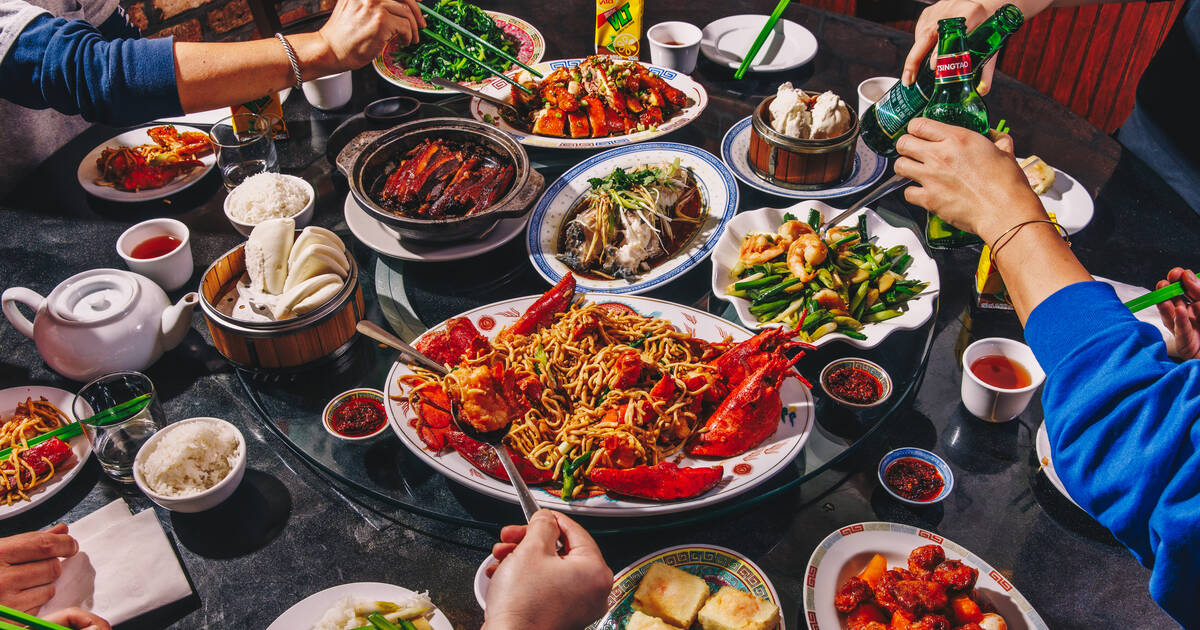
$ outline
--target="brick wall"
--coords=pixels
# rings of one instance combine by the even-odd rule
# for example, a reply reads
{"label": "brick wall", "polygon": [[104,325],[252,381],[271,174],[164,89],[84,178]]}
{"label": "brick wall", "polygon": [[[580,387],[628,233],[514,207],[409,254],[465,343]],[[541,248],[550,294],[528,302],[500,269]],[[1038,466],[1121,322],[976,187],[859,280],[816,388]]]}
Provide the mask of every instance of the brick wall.
{"label": "brick wall", "polygon": [[[122,0],[122,4],[127,12],[132,23],[142,29],[143,34],[151,37],[172,35],[180,41],[240,41],[259,38],[247,0]],[[285,26],[317,12],[330,10],[336,0],[283,0],[277,4],[281,21]]]}

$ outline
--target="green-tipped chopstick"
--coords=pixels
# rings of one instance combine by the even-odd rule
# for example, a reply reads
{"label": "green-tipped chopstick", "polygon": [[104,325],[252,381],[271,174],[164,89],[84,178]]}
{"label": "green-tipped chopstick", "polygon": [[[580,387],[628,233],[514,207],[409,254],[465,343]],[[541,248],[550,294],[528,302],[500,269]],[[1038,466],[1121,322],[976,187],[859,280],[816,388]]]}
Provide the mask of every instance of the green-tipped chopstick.
{"label": "green-tipped chopstick", "polygon": [[420,30],[421,36],[428,37],[457,53],[462,57],[482,67],[491,73],[507,82],[513,86],[529,94],[534,94],[531,90],[503,73],[493,68],[430,29],[424,28]]}
{"label": "green-tipped chopstick", "polygon": [[734,79],[742,79],[761,47],[780,18],[782,13],[790,3],[790,0],[780,0],[754,42],[734,75]]}
{"label": "green-tipped chopstick", "polygon": [[533,68],[527,65],[455,22],[443,16],[424,4],[418,3],[418,6],[423,13],[443,23],[474,41],[495,54],[514,64],[528,71],[537,77],[541,79],[544,75]]}
{"label": "green-tipped chopstick", "polygon": [[[26,442],[29,448],[53,438],[58,438],[64,441],[82,433],[82,424],[78,422],[74,422],[63,426],[49,432],[33,437]],[[11,453],[12,447],[0,451],[0,461],[6,460]]]}
{"label": "green-tipped chopstick", "polygon": [[1183,295],[1184,292],[1180,282],[1173,283],[1142,296],[1132,299],[1124,304],[1134,313],[1149,307],[1179,296]]}
{"label": "green-tipped chopstick", "polygon": [[83,423],[96,426],[109,424],[125,420],[139,413],[150,404],[153,393],[145,393],[80,421]]}
{"label": "green-tipped chopstick", "polygon": [[[138,414],[150,404],[153,393],[146,393],[80,421],[71,423],[49,432],[33,437],[27,441],[28,447],[32,447],[43,442],[56,437],[65,441],[82,433],[82,425],[102,426],[123,421]],[[11,453],[11,447],[0,451],[0,461],[6,460]]]}
{"label": "green-tipped chopstick", "polygon": [[0,630],[26,630],[27,628],[33,630],[70,630],[70,629],[55,623],[47,621],[14,609],[0,605],[0,618],[8,619],[19,622],[26,627],[22,627],[0,621]]}

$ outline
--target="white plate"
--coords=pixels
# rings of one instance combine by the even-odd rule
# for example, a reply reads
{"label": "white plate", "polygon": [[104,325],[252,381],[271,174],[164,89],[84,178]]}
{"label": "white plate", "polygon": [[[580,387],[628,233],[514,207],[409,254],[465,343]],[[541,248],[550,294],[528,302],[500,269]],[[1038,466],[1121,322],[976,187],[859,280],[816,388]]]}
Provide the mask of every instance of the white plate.
{"label": "white plate", "polygon": [[843,627],[843,616],[838,613],[833,602],[836,591],[850,576],[858,574],[876,552],[884,556],[889,567],[906,566],[909,553],[916,547],[931,544],[942,545],[948,559],[957,559],[979,571],[976,587],[981,599],[990,603],[1005,620],[1009,630],[1050,630],[1025,597],[998,571],[980,558],[961,546],[934,533],[906,525],[883,522],[864,522],[844,527],[831,533],[817,547],[810,558],[805,575],[804,608],[810,630],[837,630]]}
{"label": "white plate", "polygon": [[[735,15],[719,19],[705,26],[702,32],[701,52],[714,63],[735,69],[739,68],[746,54],[768,19],[768,15]],[[789,20],[780,18],[748,69],[754,72],[772,72],[788,70],[804,65],[814,58],[818,50],[818,43],[814,35],[806,28]]]}
{"label": "white plate", "polygon": [[[15,516],[31,509],[51,498],[69,484],[81,471],[91,454],[90,445],[86,436],[78,435],[67,441],[75,454],[75,460],[69,469],[58,473],[48,482],[36,488],[28,501],[15,501],[10,505],[0,505],[0,520]],[[36,400],[43,397],[59,408],[71,421],[75,420],[71,408],[76,395],[58,388],[41,386],[10,387],[0,391],[0,418],[6,420],[12,417],[17,404],[31,397]]]}
{"label": "white plate", "polygon": [[878,181],[886,170],[887,160],[869,149],[860,139],[856,146],[854,162],[851,173],[844,181],[819,189],[800,190],[785,187],[767,181],[756,175],[749,165],[748,154],[751,133],[752,117],[746,117],[734,125],[725,135],[721,144],[721,155],[724,162],[738,179],[750,187],[769,194],[792,199],[826,199],[850,195],[863,191]]}
{"label": "white plate", "polygon": [[[747,453],[723,460],[683,458],[679,465],[724,466],[725,476],[716,488],[698,497],[682,501],[660,502],[616,498],[604,495],[569,502],[536,487],[531,488],[541,506],[572,514],[615,517],[645,516],[692,510],[716,504],[751,490],[790,464],[809,437],[813,424],[813,400],[808,388],[794,379],[787,379],[780,392],[784,405],[780,428],[762,443]],[[429,452],[409,422],[416,416],[408,402],[392,399],[403,394],[397,384],[398,377],[414,372],[407,364],[396,362],[390,371],[383,389],[388,395],[386,408],[390,425],[407,448],[437,471],[455,482],[491,497],[518,504],[517,496],[508,483],[483,474],[452,449],[437,454]],[[735,342],[749,338],[750,333],[737,325],[705,312],[660,300],[637,296],[606,297],[603,302],[627,305],[644,316],[661,318],[672,322],[681,330],[702,339],[714,341],[730,336]],[[528,296],[491,304],[463,313],[485,336],[492,338],[502,329],[512,324],[539,296]],[[445,328],[443,323],[432,328],[430,332]]]}
{"label": "white plate", "polygon": [[1050,190],[1039,196],[1047,212],[1054,213],[1057,220],[1070,234],[1075,234],[1089,224],[1094,214],[1094,201],[1083,185],[1068,174],[1055,168],[1055,181]]}
{"label": "white plate", "polygon": [[[147,133],[150,126],[121,133],[97,146],[83,158],[76,172],[79,183],[87,193],[102,199],[121,202],[140,202],[165,198],[194,185],[212,170],[216,163],[215,151],[199,158],[203,165],[159,188],[134,192],[120,190],[94,183],[101,177],[96,163],[103,150],[109,147],[125,146],[129,147],[155,143]],[[197,132],[207,134],[204,130],[182,125],[174,125],[180,131]]]}
{"label": "white plate", "polygon": [[686,247],[632,281],[589,278],[576,274],[577,286],[590,292],[621,294],[639,294],[664,285],[691,269],[708,257],[726,225],[736,215],[739,199],[739,191],[731,173],[716,157],[704,150],[685,144],[661,142],[612,149],[589,158],[567,171],[549,187],[535,206],[526,240],[531,262],[541,276],[554,285],[571,270],[556,257],[561,226],[568,212],[576,206],[590,189],[589,179],[608,176],[617,166],[629,170],[644,166],[668,164],[679,158],[681,166],[693,169],[706,210],[706,219]]}
{"label": "white plate", "polygon": [[[323,616],[326,611],[341,599],[352,596],[384,601],[394,601],[411,596],[414,592],[406,588],[385,583],[371,582],[358,582],[332,587],[311,595],[290,607],[269,626],[266,630],[308,630]],[[429,624],[436,630],[453,630],[452,624],[440,609],[436,608]],[[430,595],[436,606],[436,596]]]}
{"label": "white plate", "polygon": [[530,212],[518,217],[503,219],[482,238],[440,244],[403,240],[395,230],[373,217],[356,203],[351,194],[347,196],[344,206],[344,216],[350,231],[360,242],[381,255],[406,261],[433,262],[458,260],[480,255],[500,247],[520,234],[530,217]]}
{"label": "white plate", "polygon": [[[826,334],[813,344],[819,347],[838,339],[859,348],[873,348],[894,331],[915,329],[927,322],[934,315],[934,304],[940,289],[940,284],[937,264],[926,252],[918,235],[909,229],[891,225],[869,208],[840,221],[839,225],[856,226],[858,215],[866,211],[868,236],[878,237],[876,243],[883,248],[905,245],[913,259],[906,274],[906,278],[928,282],[929,286],[919,296],[907,302],[908,310],[901,316],[881,322],[865,324],[860,332],[866,336],[865,340],[854,339],[839,333]],[[779,324],[766,325],[758,323],[755,315],[750,313],[750,300],[731,296],[726,292],[731,281],[730,272],[737,262],[743,238],[748,234],[763,232],[776,233],[786,214],[791,213],[802,221],[806,220],[812,207],[820,211],[828,219],[842,211],[819,201],[806,201],[787,208],[765,208],[741,213],[730,222],[713,252],[713,273],[712,290],[715,296],[733,304],[742,323],[751,328],[783,325]]]}
{"label": "white plate", "polygon": [[[480,122],[489,121],[527,146],[568,149],[603,149],[650,140],[684,127],[698,117],[707,106],[708,98],[705,88],[689,77],[673,70],[639,62],[653,73],[658,75],[673,87],[684,92],[692,103],[667,120],[655,130],[601,138],[560,138],[536,135],[516,128],[503,119],[497,106],[473,97],[470,104],[470,115]],[[495,78],[479,89],[483,93],[511,103],[511,86],[502,79]],[[560,67],[574,68],[584,59],[566,59],[540,63],[532,67],[545,75]],[[506,73],[512,76],[516,75],[518,70]]]}
{"label": "white plate", "polygon": [[1078,507],[1082,507],[1070,496],[1055,469],[1051,456],[1052,450],[1049,442],[1047,430],[1044,421],[1038,428],[1035,439],[1035,448],[1041,471],[1045,474],[1048,480],[1056,490]]}

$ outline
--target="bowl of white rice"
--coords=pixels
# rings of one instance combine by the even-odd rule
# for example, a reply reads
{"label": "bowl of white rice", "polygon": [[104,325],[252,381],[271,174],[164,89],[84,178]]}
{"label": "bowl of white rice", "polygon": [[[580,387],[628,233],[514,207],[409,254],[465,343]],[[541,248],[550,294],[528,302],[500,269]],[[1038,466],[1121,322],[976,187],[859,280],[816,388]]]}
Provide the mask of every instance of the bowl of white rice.
{"label": "bowl of white rice", "polygon": [[248,236],[256,225],[266,220],[280,218],[293,218],[298,229],[307,225],[313,216],[315,205],[315,189],[310,183],[299,177],[277,173],[266,172],[250,176],[228,194],[224,203],[224,212],[231,223],[239,233]]}
{"label": "bowl of white rice", "polygon": [[199,417],[179,421],[159,431],[144,444],[136,455],[133,468],[135,482],[139,489],[157,504],[169,510],[186,513],[200,512],[214,507],[232,495],[243,478],[246,462],[246,445],[242,433],[231,423],[217,418]]}

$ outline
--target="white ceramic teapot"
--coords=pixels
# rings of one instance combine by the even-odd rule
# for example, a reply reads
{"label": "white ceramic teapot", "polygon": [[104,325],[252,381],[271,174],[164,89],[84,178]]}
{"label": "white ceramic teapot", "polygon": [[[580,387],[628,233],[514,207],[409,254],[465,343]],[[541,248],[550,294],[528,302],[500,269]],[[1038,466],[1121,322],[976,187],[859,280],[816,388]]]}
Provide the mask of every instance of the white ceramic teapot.
{"label": "white ceramic teapot", "polygon": [[[112,269],[95,269],[78,274],[62,282],[45,298],[30,289],[17,287],[6,289],[0,297],[4,315],[18,331],[34,339],[39,353],[50,367],[65,377],[79,381],[87,381],[104,374],[126,370],[143,370],[155,362],[163,353],[179,344],[190,327],[192,311],[199,299],[195,292],[188,293],[176,305],[171,305],[164,291],[148,278],[128,271]],[[19,303],[37,311],[32,322],[18,308]]]}

